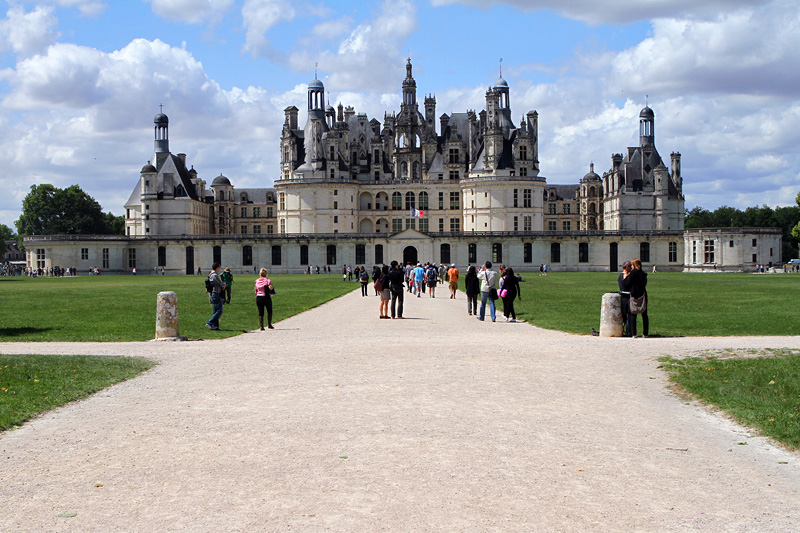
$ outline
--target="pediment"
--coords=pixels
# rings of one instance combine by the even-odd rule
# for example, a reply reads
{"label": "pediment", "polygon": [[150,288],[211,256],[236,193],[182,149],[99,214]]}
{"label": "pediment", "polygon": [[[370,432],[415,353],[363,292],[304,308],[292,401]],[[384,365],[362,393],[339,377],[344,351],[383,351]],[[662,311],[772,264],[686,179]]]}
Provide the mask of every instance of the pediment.
{"label": "pediment", "polygon": [[414,229],[409,228],[393,236],[389,237],[388,241],[389,240],[413,240],[428,239],[432,239],[429,236]]}

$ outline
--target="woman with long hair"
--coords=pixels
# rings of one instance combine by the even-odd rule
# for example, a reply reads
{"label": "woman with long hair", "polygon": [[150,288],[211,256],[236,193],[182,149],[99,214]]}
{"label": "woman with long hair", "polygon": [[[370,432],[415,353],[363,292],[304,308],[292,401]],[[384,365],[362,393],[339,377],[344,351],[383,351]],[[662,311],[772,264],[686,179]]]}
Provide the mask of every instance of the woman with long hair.
{"label": "woman with long hair", "polygon": [[256,303],[258,308],[259,316],[259,322],[260,330],[264,332],[264,310],[266,307],[268,320],[267,324],[269,329],[274,329],[272,325],[272,303],[270,293],[273,289],[271,281],[267,276],[268,272],[266,268],[261,268],[259,276],[255,282]]}
{"label": "woman with long hair", "polygon": [[514,307],[514,300],[517,296],[521,302],[521,294],[519,282],[514,273],[513,268],[510,267],[505,269],[503,279],[502,289],[503,295],[502,299],[503,301],[504,310],[503,312],[507,322],[516,322],[516,315]]}
{"label": "woman with long hair", "polygon": [[390,319],[389,312],[389,302],[391,298],[391,292],[389,286],[389,281],[388,277],[389,271],[389,267],[385,265],[382,268],[379,279],[382,288],[380,293],[379,316],[382,319]]}
{"label": "woman with long hair", "polygon": [[477,275],[477,271],[475,266],[470,266],[465,277],[465,291],[467,298],[468,315],[477,315],[477,301],[480,290],[480,284]]}

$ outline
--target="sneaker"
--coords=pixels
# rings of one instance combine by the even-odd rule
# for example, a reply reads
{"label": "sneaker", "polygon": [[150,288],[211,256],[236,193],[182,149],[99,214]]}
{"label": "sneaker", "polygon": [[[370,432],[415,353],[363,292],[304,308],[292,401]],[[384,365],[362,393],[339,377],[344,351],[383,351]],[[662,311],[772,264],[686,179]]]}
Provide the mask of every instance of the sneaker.
{"label": "sneaker", "polygon": [[517,321],[517,320],[513,318],[509,320],[509,322],[514,323],[518,322]]}
{"label": "sneaker", "polygon": [[495,318],[492,318],[492,322],[495,322]]}
{"label": "sneaker", "polygon": [[205,326],[208,329],[213,330],[214,328],[208,323],[206,323]]}
{"label": "sneaker", "polygon": [[478,317],[476,318],[480,321],[484,321],[484,318],[480,317]]}

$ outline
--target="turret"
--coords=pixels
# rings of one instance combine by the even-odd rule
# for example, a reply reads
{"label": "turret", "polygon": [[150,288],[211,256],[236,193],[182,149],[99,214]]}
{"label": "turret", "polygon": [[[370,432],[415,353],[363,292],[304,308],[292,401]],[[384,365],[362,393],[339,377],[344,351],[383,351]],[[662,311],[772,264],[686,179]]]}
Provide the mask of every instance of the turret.
{"label": "turret", "polygon": [[416,106],[416,84],[412,74],[412,66],[410,58],[408,58],[406,67],[407,75],[402,84],[403,98],[402,107],[410,106]]}
{"label": "turret", "polygon": [[298,108],[294,106],[286,107],[284,111],[285,115],[285,124],[289,130],[296,130],[298,127]]}
{"label": "turret", "polygon": [[436,100],[434,96],[427,96],[424,103],[425,107],[425,118],[428,129],[435,133],[435,116]]}
{"label": "turret", "polygon": [[639,115],[640,121],[640,147],[650,146],[654,146],[654,113],[652,109],[647,106],[642,109]]}

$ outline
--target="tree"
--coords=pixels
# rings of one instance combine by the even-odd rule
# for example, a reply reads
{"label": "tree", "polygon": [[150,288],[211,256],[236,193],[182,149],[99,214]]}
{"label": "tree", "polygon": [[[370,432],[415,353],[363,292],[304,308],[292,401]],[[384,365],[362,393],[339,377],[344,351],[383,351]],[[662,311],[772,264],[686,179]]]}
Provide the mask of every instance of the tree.
{"label": "tree", "polygon": [[38,235],[69,234],[121,234],[123,229],[116,223],[111,224],[114,215],[103,213],[100,204],[76,185],[61,189],[49,184],[31,185],[31,190],[22,202],[22,214],[16,224],[19,236]]}
{"label": "tree", "polygon": [[15,236],[12,229],[7,226],[3,224],[0,224],[0,243],[4,243],[5,241],[13,239]]}

